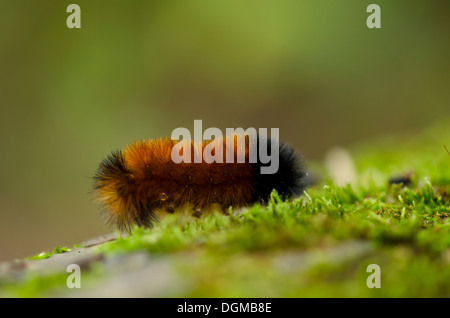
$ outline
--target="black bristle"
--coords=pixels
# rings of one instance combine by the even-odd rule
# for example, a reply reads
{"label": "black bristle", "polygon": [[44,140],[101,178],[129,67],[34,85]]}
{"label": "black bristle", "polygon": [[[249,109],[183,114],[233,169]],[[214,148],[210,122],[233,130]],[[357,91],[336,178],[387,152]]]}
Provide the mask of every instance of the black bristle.
{"label": "black bristle", "polygon": [[116,150],[109,155],[101,162],[99,167],[94,177],[94,189],[98,189],[102,186],[104,182],[113,177],[128,175],[129,171],[125,168],[124,158],[121,150]]}
{"label": "black bristle", "polygon": [[[309,181],[303,157],[287,144],[279,143],[279,166],[277,171],[273,174],[261,174],[260,168],[268,165],[259,161],[256,163],[257,169],[255,177],[255,194],[252,202],[256,202],[261,200],[266,201],[269,199],[271,192],[275,189],[281,197],[288,198],[298,196],[303,193],[304,189],[309,185]],[[267,148],[270,152],[272,142],[271,138],[267,138]],[[261,145],[261,138],[265,138],[258,135],[258,150]]]}
{"label": "black bristle", "polygon": [[153,223],[159,221],[159,217],[154,213],[153,208],[149,205],[139,201],[134,191],[131,191],[134,181],[130,176],[131,172],[126,168],[124,156],[121,150],[116,150],[106,157],[101,163],[94,177],[94,190],[101,188],[112,179],[117,180],[123,180],[123,182],[117,184],[117,194],[120,199],[130,203],[136,213],[133,213],[129,210],[124,213],[118,215],[111,214],[106,205],[102,213],[105,217],[106,223],[113,224],[117,224],[120,229],[130,232],[131,230],[131,224],[136,223],[138,226],[151,227]]}

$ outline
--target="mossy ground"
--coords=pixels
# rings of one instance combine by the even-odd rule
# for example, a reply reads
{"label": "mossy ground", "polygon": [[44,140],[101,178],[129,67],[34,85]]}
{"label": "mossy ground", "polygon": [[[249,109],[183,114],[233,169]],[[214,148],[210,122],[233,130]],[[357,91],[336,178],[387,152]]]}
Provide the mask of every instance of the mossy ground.
{"label": "mossy ground", "polygon": [[[177,255],[176,267],[178,272],[189,281],[189,288],[173,292],[170,296],[193,297],[450,297],[450,157],[442,145],[450,146],[450,128],[445,125],[437,125],[418,135],[404,135],[365,143],[351,150],[359,173],[357,183],[340,188],[327,179],[308,189],[303,196],[291,202],[282,201],[275,192],[267,206],[255,205],[238,213],[230,210],[229,215],[217,213],[182,222],[174,216],[166,219],[161,225],[149,230],[135,228],[130,236],[106,243],[97,248],[97,252],[106,255],[126,254],[138,250],[146,250],[154,258]],[[42,296],[66,279],[67,274],[56,273],[45,277],[26,277],[20,282],[2,284],[9,296]],[[379,264],[381,271],[381,289],[371,289],[366,286],[369,264]],[[412,183],[408,186],[388,185],[389,177],[412,171]],[[100,282],[104,277],[101,261],[84,275],[87,280]]]}

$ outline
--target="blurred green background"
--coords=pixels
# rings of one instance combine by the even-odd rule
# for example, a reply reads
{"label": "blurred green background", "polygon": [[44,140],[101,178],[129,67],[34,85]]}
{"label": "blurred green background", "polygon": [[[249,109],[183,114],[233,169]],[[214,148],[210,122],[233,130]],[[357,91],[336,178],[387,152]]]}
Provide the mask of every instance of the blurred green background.
{"label": "blurred green background", "polygon": [[[93,175],[99,163],[106,154],[137,139],[169,136],[175,127],[193,128],[193,119],[203,119],[203,127],[280,127],[280,139],[290,142],[311,161],[322,159],[326,150],[335,145],[346,146],[381,135],[420,130],[438,119],[450,118],[449,18],[450,2],[446,1],[283,0],[171,1],[75,1],[81,8],[82,29],[67,29],[66,22],[68,1],[23,1],[1,0],[0,8],[0,260],[23,257],[64,245],[71,246],[91,237],[108,232],[90,193]],[[367,5],[375,2],[381,6],[382,29],[367,29]]]}

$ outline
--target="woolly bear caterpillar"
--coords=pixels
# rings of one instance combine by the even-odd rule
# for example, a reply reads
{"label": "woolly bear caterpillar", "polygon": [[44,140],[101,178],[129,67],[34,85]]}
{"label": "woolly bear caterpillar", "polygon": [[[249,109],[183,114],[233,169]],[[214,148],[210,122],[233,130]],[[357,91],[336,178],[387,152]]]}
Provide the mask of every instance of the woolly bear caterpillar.
{"label": "woolly bear caterpillar", "polygon": [[[290,146],[282,143],[276,143],[279,151],[279,168],[274,174],[260,174],[260,168],[266,165],[258,158],[253,164],[249,157],[249,138],[245,135],[245,163],[226,163],[225,156],[228,150],[234,151],[235,160],[238,152],[237,135],[233,135],[202,142],[196,145],[191,141],[193,149],[202,149],[220,141],[223,151],[219,147],[219,156],[224,156],[223,163],[211,162],[210,158],[204,158],[198,163],[173,162],[171,155],[172,149],[178,141],[166,138],[137,141],[120,150],[114,151],[102,161],[94,177],[94,190],[98,203],[103,206],[103,213],[107,222],[128,231],[134,223],[139,226],[150,227],[161,218],[161,212],[173,213],[182,206],[193,205],[194,215],[200,215],[202,211],[216,205],[225,209],[230,206],[237,207],[247,206],[253,203],[266,201],[274,188],[282,196],[287,198],[300,195],[308,183],[302,156],[294,151]],[[265,145],[271,150],[272,139],[257,135],[257,146]],[[234,143],[226,143],[226,138],[235,138]]]}

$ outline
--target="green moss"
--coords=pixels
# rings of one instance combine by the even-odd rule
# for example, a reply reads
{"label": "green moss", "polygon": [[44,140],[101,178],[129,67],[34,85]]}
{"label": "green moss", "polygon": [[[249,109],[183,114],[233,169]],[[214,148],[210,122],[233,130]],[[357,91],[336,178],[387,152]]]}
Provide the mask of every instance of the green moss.
{"label": "green moss", "polygon": [[41,253],[27,258],[26,260],[39,260],[48,258],[53,255],[56,254],[68,252],[70,251],[70,249],[66,247],[55,247],[53,251],[49,252],[41,252]]}
{"label": "green moss", "polygon": [[46,291],[59,288],[66,285],[67,276],[66,273],[57,273],[55,274],[46,276],[42,276],[37,274],[28,275],[20,282],[16,284],[8,284],[3,287],[2,291],[6,296],[11,297],[19,297],[23,298],[40,297],[44,296]]}

